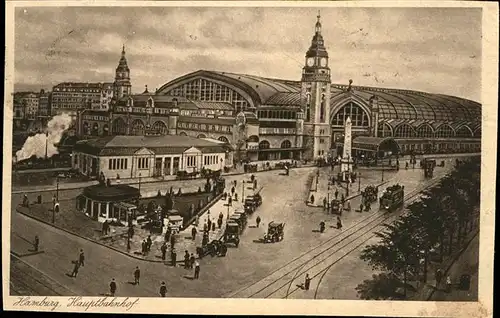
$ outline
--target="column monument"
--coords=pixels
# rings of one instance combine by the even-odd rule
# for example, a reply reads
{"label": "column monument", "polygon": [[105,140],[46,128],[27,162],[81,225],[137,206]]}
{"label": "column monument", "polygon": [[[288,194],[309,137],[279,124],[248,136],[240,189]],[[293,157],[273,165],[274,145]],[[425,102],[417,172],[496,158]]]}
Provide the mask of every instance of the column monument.
{"label": "column monument", "polygon": [[341,167],[342,181],[346,182],[350,178],[350,174],[352,171],[353,162],[351,149],[352,145],[352,125],[350,117],[348,117],[345,123],[344,132],[344,137],[343,154],[341,160]]}

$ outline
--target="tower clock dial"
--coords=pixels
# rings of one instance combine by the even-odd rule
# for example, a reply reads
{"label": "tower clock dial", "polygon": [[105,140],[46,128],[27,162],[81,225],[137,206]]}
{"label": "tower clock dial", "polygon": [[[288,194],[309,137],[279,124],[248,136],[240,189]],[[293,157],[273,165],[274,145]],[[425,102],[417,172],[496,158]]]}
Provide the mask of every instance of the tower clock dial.
{"label": "tower clock dial", "polygon": [[311,57],[307,59],[307,66],[308,66],[310,67],[314,65],[314,58]]}
{"label": "tower clock dial", "polygon": [[322,67],[326,67],[327,63],[327,60],[324,56],[323,58],[321,58],[320,64]]}

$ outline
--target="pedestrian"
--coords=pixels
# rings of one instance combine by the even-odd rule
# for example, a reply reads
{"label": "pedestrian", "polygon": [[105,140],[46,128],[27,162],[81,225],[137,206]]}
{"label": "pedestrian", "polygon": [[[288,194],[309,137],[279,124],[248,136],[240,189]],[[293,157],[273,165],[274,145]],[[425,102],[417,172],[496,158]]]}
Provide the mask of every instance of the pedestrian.
{"label": "pedestrian", "polygon": [[232,197],[229,197],[228,200],[228,205],[231,206],[232,206]]}
{"label": "pedestrian", "polygon": [[191,253],[190,257],[190,261],[189,268],[192,269],[193,269],[193,268],[195,261],[195,257],[193,253]]}
{"label": "pedestrian", "polygon": [[208,217],[207,224],[207,232],[210,231],[210,230],[212,226],[212,220],[209,218]]}
{"label": "pedestrian", "polygon": [[215,231],[216,227],[215,222],[212,222],[212,231]]}
{"label": "pedestrian", "polygon": [[310,200],[311,204],[314,204],[314,199],[315,201],[314,195],[311,195]]}
{"label": "pedestrian", "polygon": [[347,200],[346,204],[347,202],[347,210],[350,211],[351,211],[351,205],[350,200]]}
{"label": "pedestrian", "polygon": [[341,195],[341,202],[343,205],[345,201],[345,197],[343,193]]}
{"label": "pedestrian", "polygon": [[162,282],[160,288],[160,293],[161,297],[166,297],[167,290],[165,282]]}
{"label": "pedestrian", "polygon": [[261,221],[261,220],[260,216],[257,216],[256,220],[256,224],[257,228],[258,228]]}
{"label": "pedestrian", "polygon": [[325,230],[325,227],[326,225],[324,221],[321,221],[320,224],[320,231],[322,234]]}
{"label": "pedestrian", "polygon": [[208,244],[209,237],[208,236],[208,232],[204,232],[202,240],[202,246],[204,246]]}
{"label": "pedestrian", "polygon": [[233,186],[231,189],[231,193],[234,197],[235,190],[235,187]]}
{"label": "pedestrian", "polygon": [[171,228],[172,227],[168,226],[166,231],[164,239],[165,241],[169,241],[171,238]]}
{"label": "pedestrian", "polygon": [[161,246],[162,260],[165,261],[166,257],[167,246],[165,241]]}
{"label": "pedestrian", "polygon": [[76,261],[74,261],[74,266],[73,271],[71,275],[71,277],[77,277],[78,272],[79,270],[80,264],[78,260]]}
{"label": "pedestrian", "polygon": [[134,285],[139,285],[140,283],[140,271],[139,267],[136,267],[135,271],[134,272]]}
{"label": "pedestrian", "polygon": [[305,279],[305,281],[304,286],[305,290],[309,290],[311,278],[310,279],[309,274],[306,274]]}
{"label": "pedestrian", "polygon": [[34,251],[37,252],[38,252],[39,248],[39,237],[37,236],[35,236],[34,242],[33,246],[34,244]]}
{"label": "pedestrian", "polygon": [[327,199],[325,198],[323,198],[323,208],[325,211],[327,204]]}
{"label": "pedestrian", "polygon": [[255,178],[253,187],[254,191],[257,187],[257,181]]}
{"label": "pedestrian", "polygon": [[238,186],[237,185],[237,180],[234,180],[234,187]]}
{"label": "pedestrian", "polygon": [[146,242],[144,239],[141,244],[141,249],[143,257],[144,256],[146,255]]}
{"label": "pedestrian", "polygon": [[177,256],[176,251],[173,247],[171,250],[171,263],[172,261],[171,265],[174,267],[176,267],[176,258]]}
{"label": "pedestrian", "polygon": [[195,222],[194,223],[197,228],[199,224],[199,215],[196,215]]}
{"label": "pedestrian", "polygon": [[358,211],[363,212],[363,209],[364,207],[362,202],[360,205],[360,210]]}
{"label": "pedestrian", "polygon": [[222,212],[220,212],[218,218],[222,220],[224,216]]}
{"label": "pedestrian", "polygon": [[23,206],[28,207],[29,205],[29,200],[27,194],[24,194],[23,199]]}
{"label": "pedestrian", "polygon": [[102,235],[107,235],[107,229],[106,227],[108,223],[107,224],[107,220],[105,220],[102,225]]}
{"label": "pedestrian", "polygon": [[195,226],[193,226],[191,232],[193,242],[194,241],[195,241],[196,236],[197,232],[197,230]]}
{"label": "pedestrian", "polygon": [[170,245],[172,249],[174,249],[176,241],[175,236],[176,235],[171,235],[170,240]]}
{"label": "pedestrian", "polygon": [[116,290],[117,288],[116,283],[114,278],[113,278],[109,285],[110,289],[110,292],[111,296],[115,296]]}
{"label": "pedestrian", "polygon": [[204,234],[205,233],[208,231],[208,226],[207,221],[206,219],[203,227]]}
{"label": "pedestrian", "polygon": [[447,276],[446,281],[446,292],[449,293],[451,292],[452,283],[451,281],[451,277],[449,276]]}
{"label": "pedestrian", "polygon": [[337,199],[339,194],[338,190],[337,188],[334,194],[335,195],[335,199]]}
{"label": "pedestrian", "polygon": [[83,249],[80,249],[79,260],[78,259],[79,265],[80,266],[84,267],[82,266],[84,266],[84,261],[85,257],[84,254]]}
{"label": "pedestrian", "polygon": [[219,229],[221,229],[222,223],[223,223],[223,219],[222,218],[218,218],[217,223]]}
{"label": "pedestrian", "polygon": [[184,268],[187,269],[189,268],[190,256],[189,252],[186,250],[185,249],[184,262]]}
{"label": "pedestrian", "polygon": [[365,209],[368,213],[371,209],[371,205],[370,202],[367,202],[366,205]]}
{"label": "pedestrian", "polygon": [[443,276],[442,270],[439,268],[438,268],[435,273],[436,284],[436,288],[437,288],[441,281]]}
{"label": "pedestrian", "polygon": [[147,239],[147,243],[146,241],[147,245],[146,246],[147,252],[150,252],[152,244],[152,240],[150,235],[148,235]]}
{"label": "pedestrian", "polygon": [[342,228],[342,224],[341,220],[339,216],[337,216],[337,229],[341,229]]}
{"label": "pedestrian", "polygon": [[194,279],[199,279],[200,267],[200,265],[198,261],[195,261]]}

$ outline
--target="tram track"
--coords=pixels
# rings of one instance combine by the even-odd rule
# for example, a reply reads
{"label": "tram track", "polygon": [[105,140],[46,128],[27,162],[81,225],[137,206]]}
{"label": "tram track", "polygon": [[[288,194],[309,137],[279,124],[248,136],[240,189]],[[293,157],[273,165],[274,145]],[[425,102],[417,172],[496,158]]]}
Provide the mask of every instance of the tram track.
{"label": "tram track", "polygon": [[[362,245],[374,236],[374,230],[392,219],[399,217],[404,208],[400,208],[399,213],[393,212],[375,213],[359,221],[306,252],[297,257],[278,268],[265,277],[258,281],[229,295],[228,297],[251,298],[269,298],[287,287],[286,298],[301,288],[298,287],[289,291],[295,280],[302,275],[307,272],[313,271],[312,279],[325,272],[330,268]],[[424,190],[439,182],[445,174],[442,174],[437,178],[416,189],[405,195],[405,203],[412,201]],[[345,249],[349,250],[342,255],[336,255]],[[346,244],[340,244],[347,240]],[[332,241],[339,238],[341,240]]]}

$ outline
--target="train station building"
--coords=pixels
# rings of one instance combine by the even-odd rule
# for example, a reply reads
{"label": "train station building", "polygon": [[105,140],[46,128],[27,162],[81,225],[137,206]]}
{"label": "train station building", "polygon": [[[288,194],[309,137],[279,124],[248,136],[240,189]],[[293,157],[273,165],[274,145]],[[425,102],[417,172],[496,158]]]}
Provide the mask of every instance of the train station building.
{"label": "train station building", "polygon": [[176,175],[178,171],[184,171],[188,173],[199,172],[203,169],[209,169],[213,171],[217,171],[233,165],[233,155],[231,146],[223,142],[206,138],[197,138],[186,136],[169,135],[159,136],[109,136],[79,141],[75,145],[72,156],[72,167],[84,175],[91,177],[99,177],[102,171],[106,179],[116,179],[158,177]]}
{"label": "train station building", "polygon": [[[121,94],[116,97],[110,110],[106,131],[114,135],[180,135],[216,139],[233,145],[236,160],[311,159],[340,154],[342,145],[345,121],[350,118],[352,122],[353,154],[357,156],[382,156],[386,154],[479,152],[481,143],[481,103],[457,97],[402,89],[356,86],[351,80],[339,79],[346,84],[332,84],[329,56],[323,39],[321,22],[318,16],[310,46],[305,55],[303,68],[297,70],[299,80],[286,80],[211,70],[198,70],[175,79],[152,92],[147,89],[142,94],[134,95]],[[119,92],[129,92],[129,82],[122,79],[130,77],[124,50],[117,72]],[[99,131],[99,125],[89,120],[80,123],[90,131]]]}

